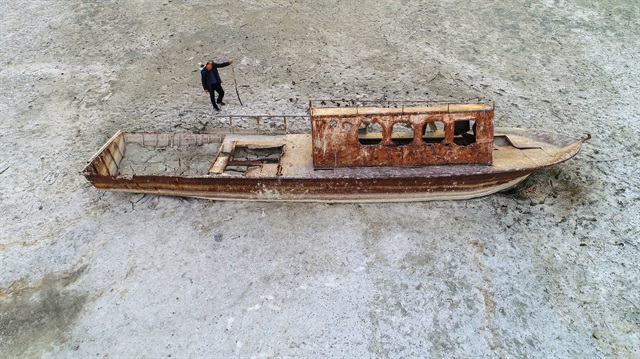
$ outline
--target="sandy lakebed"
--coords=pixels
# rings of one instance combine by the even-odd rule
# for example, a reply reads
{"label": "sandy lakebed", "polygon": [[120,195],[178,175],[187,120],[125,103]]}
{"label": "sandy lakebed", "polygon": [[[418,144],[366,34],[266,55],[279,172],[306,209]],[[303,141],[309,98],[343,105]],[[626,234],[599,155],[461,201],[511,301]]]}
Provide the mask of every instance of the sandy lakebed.
{"label": "sandy lakebed", "polygon": [[[0,357],[189,357],[494,358],[640,358],[640,200],[638,166],[640,154],[640,3],[634,0],[438,1],[176,1],[120,1],[34,0],[1,2],[0,13]],[[466,201],[358,205],[223,202],[147,195],[109,193],[96,190],[79,173],[93,153],[118,130],[199,131],[218,124],[200,84],[198,66],[213,55],[218,62],[233,58],[243,108],[236,99],[231,68],[221,69],[227,104],[219,114],[305,114],[308,98],[411,99],[489,97],[496,101],[496,126],[540,128],[578,137],[589,132],[593,137],[575,159],[536,174],[514,191]]]}

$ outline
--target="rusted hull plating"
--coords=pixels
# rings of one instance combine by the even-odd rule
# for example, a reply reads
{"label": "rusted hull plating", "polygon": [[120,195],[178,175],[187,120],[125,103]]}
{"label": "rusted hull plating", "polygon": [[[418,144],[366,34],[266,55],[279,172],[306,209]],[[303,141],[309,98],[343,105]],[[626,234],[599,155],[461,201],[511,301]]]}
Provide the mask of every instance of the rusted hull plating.
{"label": "rusted hull plating", "polygon": [[511,187],[526,177],[531,171],[522,171],[489,175],[485,174],[445,176],[430,178],[419,177],[371,178],[252,178],[135,176],[131,179],[91,175],[86,177],[96,188],[104,190],[171,195],[227,200],[330,202],[420,201],[446,199],[465,199],[487,195]]}

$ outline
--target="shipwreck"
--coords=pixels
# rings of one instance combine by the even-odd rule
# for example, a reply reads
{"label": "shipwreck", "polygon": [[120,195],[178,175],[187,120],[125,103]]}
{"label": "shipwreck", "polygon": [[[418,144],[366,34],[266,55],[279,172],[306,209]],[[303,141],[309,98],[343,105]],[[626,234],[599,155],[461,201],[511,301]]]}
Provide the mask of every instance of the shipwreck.
{"label": "shipwreck", "polygon": [[467,199],[487,195],[513,187],[535,171],[566,161],[577,154],[589,135],[576,138],[539,130],[510,128],[494,128],[494,103],[484,98],[452,102],[446,101],[361,102],[352,101],[310,100],[308,116],[271,116],[245,115],[217,117],[219,126],[202,133],[170,132],[136,132],[118,131],[91,157],[82,173],[91,184],[101,190],[157,194],[227,200],[350,202],[374,202]]}

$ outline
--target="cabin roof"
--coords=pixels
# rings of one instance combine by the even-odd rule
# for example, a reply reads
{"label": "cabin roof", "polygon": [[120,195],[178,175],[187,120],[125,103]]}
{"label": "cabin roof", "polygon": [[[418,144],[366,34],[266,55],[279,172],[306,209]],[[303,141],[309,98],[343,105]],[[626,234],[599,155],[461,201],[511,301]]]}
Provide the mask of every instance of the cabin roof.
{"label": "cabin roof", "polygon": [[318,117],[335,116],[339,117],[344,116],[371,115],[392,115],[433,113],[462,112],[475,112],[490,111],[494,108],[488,104],[478,103],[471,104],[445,104],[433,106],[401,107],[348,107],[310,107],[310,113],[312,117]]}

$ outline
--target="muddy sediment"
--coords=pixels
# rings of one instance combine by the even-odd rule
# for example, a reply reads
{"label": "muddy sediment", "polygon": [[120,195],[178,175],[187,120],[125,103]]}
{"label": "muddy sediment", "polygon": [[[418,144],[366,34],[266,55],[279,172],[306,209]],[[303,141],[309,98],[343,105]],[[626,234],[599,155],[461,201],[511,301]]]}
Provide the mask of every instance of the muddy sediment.
{"label": "muddy sediment", "polygon": [[193,176],[206,175],[210,167],[215,160],[218,152],[219,143],[210,143],[192,146],[158,147],[146,147],[136,143],[126,143],[124,155],[119,165],[118,172],[118,176],[149,175],[180,176]]}
{"label": "muddy sediment", "polygon": [[37,357],[61,344],[65,343],[69,338],[68,332],[80,315],[89,296],[85,293],[68,289],[69,285],[76,281],[86,268],[85,266],[71,273],[49,273],[42,279],[31,283],[26,279],[22,279],[15,282],[7,289],[0,289],[0,346],[4,352],[19,357]]}
{"label": "muddy sediment", "polygon": [[[424,1],[214,2],[196,1],[98,2],[31,0],[0,4],[0,318],[0,357],[208,357],[640,357],[640,268],[640,204],[638,104],[640,100],[640,9],[637,1],[582,1],[436,2]],[[574,137],[593,135],[575,159],[535,174],[514,191],[469,201],[366,205],[294,203],[223,202],[98,191],[77,173],[115,131],[207,131],[228,125],[230,115],[306,115],[309,98],[365,101],[469,98],[486,96],[496,101],[496,126],[545,129]],[[193,158],[179,149],[139,149],[145,161],[122,166],[121,171],[206,172],[215,148],[202,147]],[[215,116],[200,83],[199,64],[211,58],[219,62],[234,58],[234,66],[220,69],[226,104]],[[284,120],[276,119],[265,129],[283,131]],[[63,278],[86,264],[71,283]],[[233,74],[244,106],[237,99]]]}

